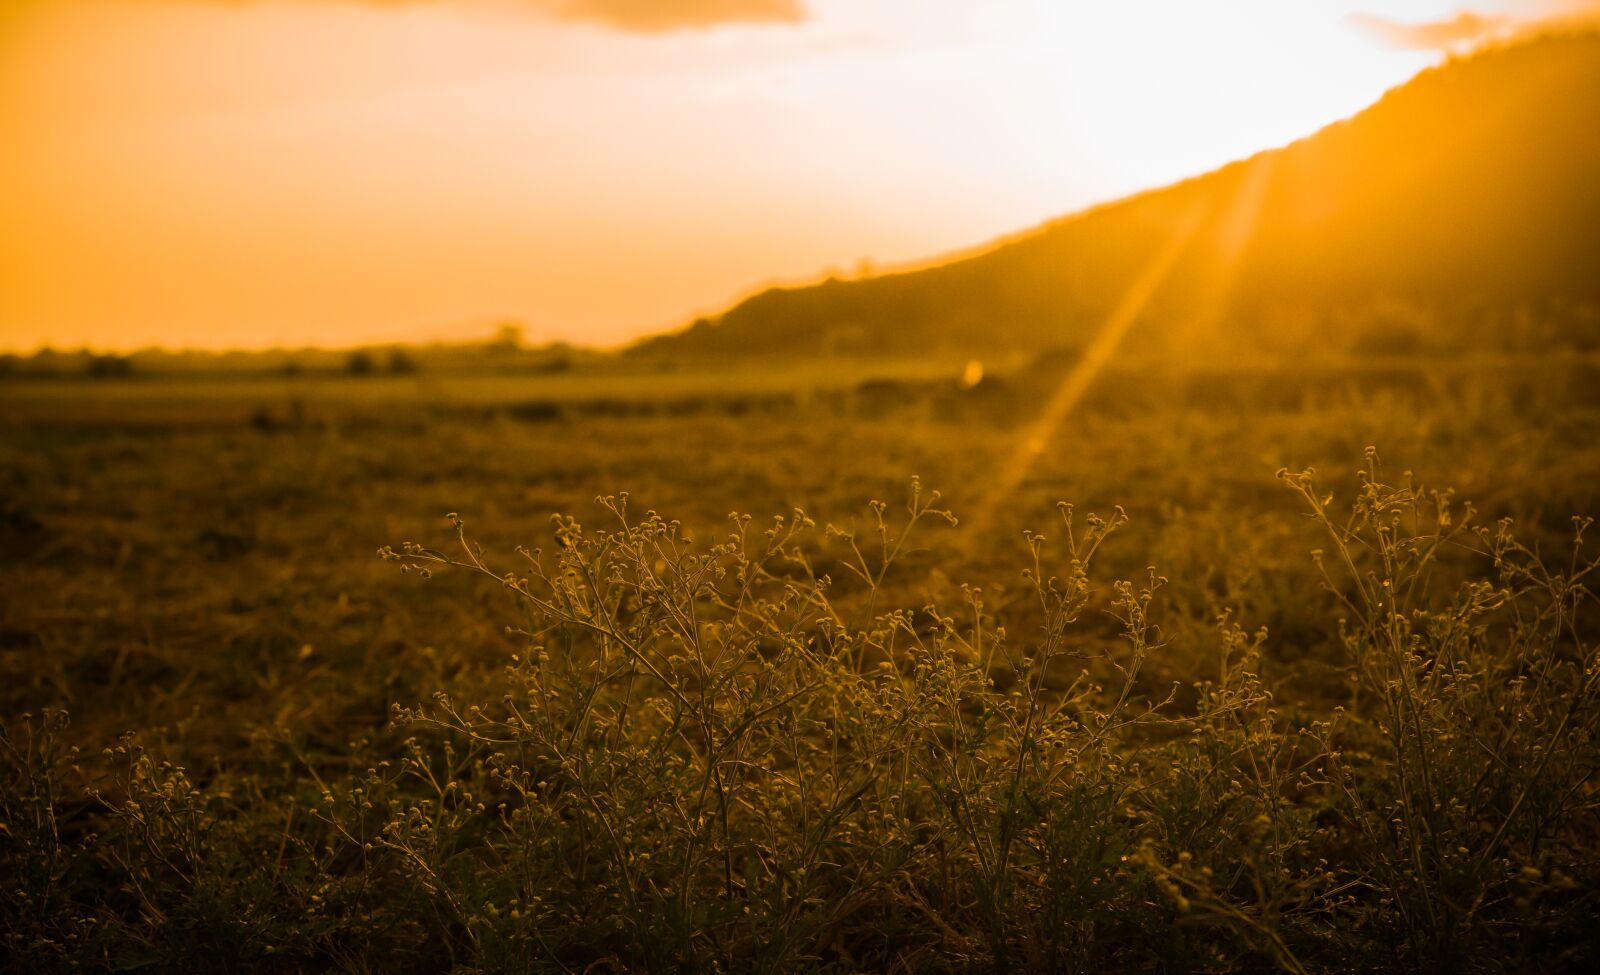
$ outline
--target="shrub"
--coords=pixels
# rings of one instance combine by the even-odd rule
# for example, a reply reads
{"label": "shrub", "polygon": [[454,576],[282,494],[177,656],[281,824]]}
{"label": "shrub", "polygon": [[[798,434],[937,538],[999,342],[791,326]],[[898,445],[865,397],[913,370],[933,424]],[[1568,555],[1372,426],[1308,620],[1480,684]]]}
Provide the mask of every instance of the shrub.
{"label": "shrub", "polygon": [[1102,583],[1096,558],[1127,520],[1121,511],[1082,520],[1065,504],[1054,536],[1028,535],[1027,601],[994,609],[970,586],[953,606],[908,601],[907,557],[917,533],[955,520],[915,481],[901,515],[875,502],[865,532],[818,526],[801,511],[761,525],[736,515],[725,538],[703,547],[654,511],[637,517],[624,496],[601,499],[612,523],[598,530],[559,517],[551,551],[521,550],[515,568],[499,568],[453,515],[457,552],[409,544],[380,553],[409,573],[479,573],[509,595],[520,647],[491,692],[394,709],[394,735],[354,745],[342,772],[286,731],[266,742],[259,768],[188,773],[124,741],[107,755],[118,774],[91,790],[70,787],[59,714],[3,738],[6,949],[33,971],[77,964],[431,970],[1191,970],[1478,969],[1577,967],[1591,958],[1598,867],[1592,788],[1600,714],[1585,521],[1559,566],[1518,542],[1507,522],[1480,529],[1442,493],[1384,481],[1370,453],[1354,500],[1340,515],[1313,472],[1281,475],[1331,541],[1319,555],[1350,677],[1320,713],[1280,706],[1259,665],[1271,639],[1225,615],[1217,623],[1204,678],[1188,689],[1155,686],[1147,665],[1167,651],[1159,623],[1165,578]]}

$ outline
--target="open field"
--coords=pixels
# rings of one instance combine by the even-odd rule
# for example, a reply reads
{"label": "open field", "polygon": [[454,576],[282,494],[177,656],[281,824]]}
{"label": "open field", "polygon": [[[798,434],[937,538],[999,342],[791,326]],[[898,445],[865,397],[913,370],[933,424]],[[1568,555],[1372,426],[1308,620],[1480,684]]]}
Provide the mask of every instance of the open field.
{"label": "open field", "polygon": [[[1416,360],[1181,371],[1117,363],[1053,429],[1034,422],[1063,370],[1047,358],[963,387],[951,362],[512,377],[17,381],[0,388],[1,701],[6,719],[6,951],[29,971],[88,964],[172,968],[218,959],[233,967],[721,970],[979,968],[1002,962],[1065,970],[1383,967],[1577,968],[1594,953],[1589,923],[1600,896],[1594,809],[1596,623],[1570,516],[1600,513],[1600,400],[1587,359]],[[1340,546],[1280,469],[1313,469],[1338,524],[1355,503],[1372,518],[1346,539],[1363,576],[1332,561]],[[884,499],[890,550],[901,535],[912,476],[959,520],[926,513],[886,570],[869,501]],[[1361,493],[1366,446],[1378,446],[1378,483],[1454,487],[1453,520],[1442,526],[1426,495]],[[433,562],[456,543],[445,512],[457,512],[503,581]],[[1080,561],[1103,531],[1084,518],[1126,510],[1083,576],[1074,567],[1057,501],[1071,501]],[[798,507],[817,525],[765,563],[761,531]],[[743,546],[689,562],[734,531],[730,510],[754,515]],[[627,531],[605,506],[595,496],[627,491]],[[1385,581],[1405,588],[1402,621],[1388,615]],[[390,544],[425,580],[373,555]],[[1504,517],[1529,550],[1512,549],[1494,527]],[[1024,528],[1046,535],[1035,568]],[[650,527],[648,508],[683,525]]]}
{"label": "open field", "polygon": [[[631,405],[685,409],[702,402],[717,406],[739,399],[798,399],[853,389],[865,381],[933,382],[958,376],[967,360],[914,358],[881,360],[758,361],[736,365],[610,358],[578,370],[553,372],[453,369],[398,375],[351,376],[338,370],[287,375],[241,370],[232,373],[136,375],[115,381],[70,376],[25,380],[0,385],[0,400],[13,418],[48,423],[227,424],[260,413],[287,419],[297,408],[305,414],[339,417],[391,408],[531,412],[542,406],[624,410]],[[997,364],[1003,368],[1020,364],[1014,356]]]}
{"label": "open field", "polygon": [[0,972],[779,975],[1600,972],[1600,67],[1600,0],[1485,0],[1469,9],[1381,0],[1291,4],[858,3],[847,0],[355,0],[0,3],[0,373]]}

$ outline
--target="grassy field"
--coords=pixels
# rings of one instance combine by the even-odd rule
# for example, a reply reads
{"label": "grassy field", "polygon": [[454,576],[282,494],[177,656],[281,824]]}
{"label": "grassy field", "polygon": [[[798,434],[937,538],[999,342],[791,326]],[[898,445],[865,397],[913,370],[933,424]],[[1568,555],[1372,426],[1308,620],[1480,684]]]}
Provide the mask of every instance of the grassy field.
{"label": "grassy field", "polygon": [[4,950],[10,968],[578,971],[992,970],[1583,970],[1595,962],[1600,873],[1594,772],[1600,749],[1592,541],[1574,547],[1575,519],[1600,512],[1600,372],[1589,358],[1525,358],[1244,363],[1194,369],[1116,362],[1058,423],[1035,422],[1070,363],[995,362],[975,386],[957,361],[589,366],[558,374],[8,380],[0,389],[0,672]]}
{"label": "grassy field", "polygon": [[[0,387],[0,400],[13,418],[40,423],[99,425],[138,424],[171,425],[229,423],[257,417],[280,421],[315,419],[335,420],[399,408],[441,411],[482,410],[532,418],[553,410],[574,409],[590,412],[638,412],[670,407],[682,412],[701,404],[717,408],[798,400],[854,389],[866,381],[930,383],[959,376],[967,360],[911,358],[907,359],[800,361],[753,361],[738,366],[613,358],[580,369],[553,371],[453,368],[412,373],[353,376],[338,370],[287,374],[238,368],[231,372],[136,375],[113,381],[70,375],[18,380]],[[994,365],[1013,369],[1019,364],[1015,356]]]}

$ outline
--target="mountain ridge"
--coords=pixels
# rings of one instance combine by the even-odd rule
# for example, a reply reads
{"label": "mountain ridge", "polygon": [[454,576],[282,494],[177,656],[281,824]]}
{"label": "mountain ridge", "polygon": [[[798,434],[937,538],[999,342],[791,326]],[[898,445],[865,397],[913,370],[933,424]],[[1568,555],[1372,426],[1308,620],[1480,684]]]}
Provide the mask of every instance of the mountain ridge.
{"label": "mountain ridge", "polygon": [[1581,320],[1582,342],[1600,341],[1600,327],[1589,321],[1600,300],[1600,32],[1584,30],[1510,42],[1425,70],[1360,112],[1303,138],[1184,180],[1050,220],[949,262],[850,281],[767,289],[685,329],[645,339],[634,351],[710,355],[1026,351],[1087,343],[1152,261],[1185,226],[1193,233],[1136,314],[1135,339],[1183,353],[1245,342],[1268,346],[1383,326],[1381,319],[1428,319],[1441,340],[1466,345],[1523,341],[1506,324],[1532,314]]}

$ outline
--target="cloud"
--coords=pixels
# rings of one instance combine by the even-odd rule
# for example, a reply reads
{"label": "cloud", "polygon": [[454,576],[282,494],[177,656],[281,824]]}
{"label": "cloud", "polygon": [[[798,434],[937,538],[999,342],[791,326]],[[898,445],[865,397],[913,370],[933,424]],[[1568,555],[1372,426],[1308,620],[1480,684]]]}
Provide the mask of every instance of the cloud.
{"label": "cloud", "polygon": [[1496,15],[1484,15],[1462,10],[1451,19],[1419,23],[1403,23],[1373,14],[1352,14],[1346,19],[1352,26],[1384,46],[1404,49],[1453,51],[1479,44],[1505,34],[1513,22],[1510,18]]}
{"label": "cloud", "polygon": [[591,22],[630,32],[656,33],[689,28],[704,28],[727,24],[799,24],[809,16],[802,0],[539,0],[538,4],[563,20]]}
{"label": "cloud", "polygon": [[1505,14],[1484,13],[1462,10],[1452,18],[1418,23],[1405,23],[1374,14],[1357,13],[1347,16],[1346,23],[1379,44],[1393,48],[1461,52],[1491,41],[1571,29],[1592,29],[1600,27],[1600,0],[1500,0],[1496,5],[1508,10]]}
{"label": "cloud", "polygon": [[1600,0],[1537,0],[1533,5],[1535,10],[1541,15],[1532,20],[1533,27],[1570,28],[1592,29],[1600,25]]}
{"label": "cloud", "polygon": [[[563,21],[595,24],[624,32],[654,34],[738,24],[794,25],[806,21],[809,16],[805,0],[292,0],[297,3],[395,8],[430,6],[452,6],[527,10]],[[217,6],[246,6],[270,0],[188,0],[188,2]]]}

